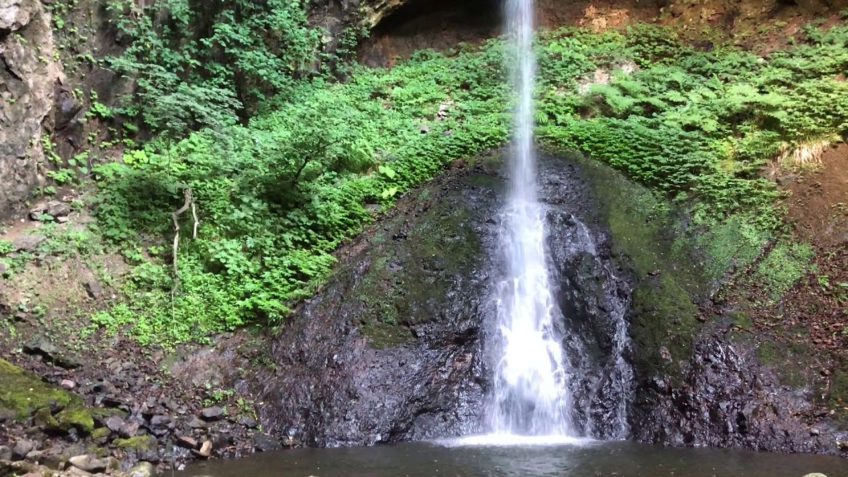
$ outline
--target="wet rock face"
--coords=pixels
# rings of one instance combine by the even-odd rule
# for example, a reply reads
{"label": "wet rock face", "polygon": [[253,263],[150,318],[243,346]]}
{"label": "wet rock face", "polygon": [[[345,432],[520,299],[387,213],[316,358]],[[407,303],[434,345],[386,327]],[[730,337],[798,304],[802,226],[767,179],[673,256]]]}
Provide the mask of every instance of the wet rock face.
{"label": "wet rock face", "polygon": [[[481,431],[495,356],[486,347],[493,330],[494,305],[492,292],[497,278],[497,236],[499,213],[504,193],[504,180],[495,169],[480,166],[447,176],[404,199],[391,216],[346,249],[334,279],[302,308],[274,343],[272,353],[277,371],[264,377],[262,422],[273,433],[310,446],[350,446],[461,435]],[[585,216],[587,191],[572,167],[551,159],[542,166],[549,185],[542,189],[543,200],[551,207],[550,246],[558,251],[561,308],[587,333],[567,338],[567,345],[579,370],[572,378],[579,393],[578,426],[595,436],[617,436],[625,408],[612,408],[626,402],[629,389],[616,389],[608,383],[615,377],[615,346],[605,334],[625,302],[608,294],[623,285],[613,280],[605,285],[609,256],[596,257],[604,242],[601,234],[590,230],[592,218]],[[587,263],[578,273],[565,273],[573,264]],[[594,349],[591,357],[576,358],[585,347]],[[592,427],[586,422],[598,416],[599,426]]]}
{"label": "wet rock face", "polygon": [[[505,193],[505,180],[496,167],[483,165],[451,173],[402,199],[391,216],[377,224],[342,252],[336,275],[313,299],[303,305],[273,343],[271,354],[276,366],[258,383],[263,429],[290,444],[313,446],[355,446],[453,436],[485,431],[485,408],[497,353],[489,344],[495,342],[493,293],[499,274],[498,240],[499,212]],[[782,385],[773,371],[758,363],[755,345],[734,339],[727,333],[733,322],[718,319],[692,331],[687,353],[669,351],[667,342],[629,339],[629,325],[643,319],[675,321],[673,314],[639,316],[643,309],[634,306],[634,288],[640,280],[628,259],[614,244],[627,237],[613,236],[602,204],[622,198],[620,191],[593,180],[587,161],[544,158],[540,166],[540,199],[547,207],[550,258],[568,369],[567,381],[572,392],[572,420],[577,433],[597,438],[626,438],[677,446],[741,447],[773,451],[838,453],[837,442],[848,442],[847,433],[825,426],[810,427],[803,419],[815,413],[814,397]],[[675,366],[656,368],[638,356],[656,354]]]}
{"label": "wet rock face", "polygon": [[747,343],[729,341],[719,325],[695,338],[694,352],[683,376],[683,382],[675,386],[663,379],[656,379],[640,391],[634,414],[634,438],[647,442],[678,446],[738,447],[777,452],[839,453],[838,443],[848,439],[848,432],[839,431],[828,425],[811,426],[803,422],[803,416],[811,417],[817,412],[807,392],[783,386],[773,370],[760,364],[754,347]]}
{"label": "wet rock face", "polygon": [[[573,164],[564,167],[549,159],[544,164],[557,168],[544,171],[540,194],[548,203],[549,252],[558,303],[561,309],[563,345],[569,370],[568,383],[572,393],[572,413],[573,425],[579,434],[601,439],[621,439],[629,436],[628,408],[635,387],[632,367],[628,359],[631,349],[626,318],[632,291],[627,272],[614,262],[609,235],[602,228],[594,206],[594,194],[582,179],[580,168]],[[562,201],[561,190],[567,194],[566,201]]]}
{"label": "wet rock face", "polygon": [[335,276],[325,288],[304,305],[272,346],[277,372],[264,380],[262,423],[275,434],[289,437],[305,445],[328,446],[350,446],[451,435],[473,431],[484,395],[479,315],[490,283],[481,251],[492,245],[494,226],[487,220],[496,214],[496,192],[489,186],[492,177],[484,173],[472,172],[432,184],[401,204],[392,215],[347,249]]}
{"label": "wet rock face", "polygon": [[20,209],[30,190],[42,180],[38,168],[44,157],[42,146],[42,131],[44,122],[50,112],[54,102],[54,90],[58,81],[62,79],[61,67],[54,59],[53,38],[49,20],[39,0],[0,0],[0,220]]}

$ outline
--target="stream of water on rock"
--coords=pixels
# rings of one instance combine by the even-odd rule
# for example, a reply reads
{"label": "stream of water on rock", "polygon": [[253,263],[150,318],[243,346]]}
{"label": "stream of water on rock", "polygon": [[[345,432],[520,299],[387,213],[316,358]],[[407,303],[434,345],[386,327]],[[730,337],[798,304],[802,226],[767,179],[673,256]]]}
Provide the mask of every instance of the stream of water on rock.
{"label": "stream of water on rock", "polygon": [[536,59],[533,49],[535,8],[533,0],[507,0],[506,15],[508,44],[505,61],[510,74],[513,94],[517,100],[513,115],[513,137],[509,155],[511,183],[506,205],[502,213],[499,239],[505,273],[497,288],[497,331],[493,345],[499,359],[494,368],[494,387],[487,414],[490,434],[464,439],[467,444],[531,443],[537,441],[545,443],[567,441],[571,435],[569,395],[566,384],[566,372],[561,339],[554,324],[559,313],[553,293],[546,249],[545,211],[537,196],[537,176],[534,140],[534,92],[536,72]]}
{"label": "stream of water on rock", "polygon": [[544,210],[537,198],[537,178],[533,128],[536,63],[533,47],[535,10],[533,0],[508,0],[506,15],[510,43],[506,60],[511,72],[512,84],[517,100],[514,116],[514,134],[511,151],[511,188],[501,222],[500,243],[506,266],[506,275],[498,287],[497,308],[497,323],[500,333],[500,360],[495,369],[493,398],[489,414],[491,430],[497,435],[547,436],[567,436],[569,432],[569,397],[565,383],[565,373],[562,348],[554,326],[554,318],[558,312],[552,292],[545,242],[545,223]]}

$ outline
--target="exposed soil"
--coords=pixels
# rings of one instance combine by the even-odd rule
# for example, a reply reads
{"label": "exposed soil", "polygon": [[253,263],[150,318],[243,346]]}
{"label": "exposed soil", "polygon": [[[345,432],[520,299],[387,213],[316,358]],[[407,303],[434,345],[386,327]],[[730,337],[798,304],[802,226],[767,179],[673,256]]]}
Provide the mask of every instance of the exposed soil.
{"label": "exposed soil", "polygon": [[811,272],[785,297],[785,330],[802,330],[786,334],[789,340],[811,342],[817,350],[826,352],[827,357],[820,372],[824,385],[827,404],[848,420],[847,386],[848,366],[848,144],[843,143],[824,153],[818,171],[805,175],[790,185],[789,214],[795,225],[796,233],[812,244],[816,252]]}
{"label": "exposed soil", "polygon": [[[723,34],[739,45],[763,55],[789,45],[793,38],[803,34],[802,27],[815,20],[825,27],[836,22],[848,4],[848,0],[823,1],[819,0],[799,1],[776,0],[758,1],[708,0],[696,2],[652,0],[537,0],[537,23],[543,30],[567,26],[587,27],[597,31],[625,28],[637,22],[648,22],[675,27],[682,35],[702,42],[706,31],[712,29]],[[475,0],[467,2],[438,1],[411,1],[383,20],[359,49],[360,61],[373,66],[391,66],[399,59],[407,58],[423,48],[447,52],[461,43],[476,44],[498,35],[502,28],[502,3],[494,0]]]}
{"label": "exposed soil", "polygon": [[796,232],[804,239],[822,248],[838,248],[848,243],[848,144],[842,143],[832,147],[824,153],[813,171],[801,175],[789,183],[786,188],[791,194],[788,204],[790,221],[794,222]]}
{"label": "exposed soil", "polygon": [[788,201],[789,216],[799,237],[812,244],[816,252],[811,272],[785,297],[785,310],[788,328],[803,327],[810,339],[818,348],[830,350],[836,358],[845,359],[848,348],[848,144],[842,143],[825,152],[815,171],[804,174],[787,186],[791,196]]}
{"label": "exposed soil", "polygon": [[833,415],[842,422],[848,422],[848,291],[848,144],[841,143],[826,151],[819,162],[806,170],[784,172],[777,178],[789,195],[787,202],[788,216],[795,238],[813,246],[814,255],[809,271],[777,304],[771,304],[765,292],[756,290],[743,300],[752,320],[752,325],[760,342],[771,342],[763,348],[763,357],[777,367],[785,383],[796,386],[808,386],[818,406],[808,418],[811,422],[823,415]]}

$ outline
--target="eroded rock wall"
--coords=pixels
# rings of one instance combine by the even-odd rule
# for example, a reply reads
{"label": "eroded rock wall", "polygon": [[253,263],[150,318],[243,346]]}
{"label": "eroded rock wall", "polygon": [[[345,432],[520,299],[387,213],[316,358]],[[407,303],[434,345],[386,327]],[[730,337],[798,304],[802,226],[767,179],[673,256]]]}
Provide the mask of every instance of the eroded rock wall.
{"label": "eroded rock wall", "polygon": [[43,142],[45,122],[49,122],[49,115],[53,106],[55,89],[63,78],[61,65],[55,60],[55,51],[50,20],[39,0],[0,0],[0,99],[0,194],[0,219],[6,218],[24,207],[26,200],[33,188],[42,182],[44,151]]}

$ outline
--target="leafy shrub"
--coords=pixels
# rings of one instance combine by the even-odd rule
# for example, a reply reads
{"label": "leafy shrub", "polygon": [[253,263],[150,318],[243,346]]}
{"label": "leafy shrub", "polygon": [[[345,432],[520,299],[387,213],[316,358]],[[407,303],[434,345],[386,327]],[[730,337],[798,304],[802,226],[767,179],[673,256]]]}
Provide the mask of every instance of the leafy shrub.
{"label": "leafy shrub", "polygon": [[132,118],[137,118],[154,131],[180,136],[190,130],[208,127],[219,129],[234,124],[238,114],[274,94],[288,94],[296,85],[298,78],[311,72],[319,58],[320,32],[308,26],[304,4],[301,0],[267,0],[260,2],[245,0],[210,2],[195,0],[164,0],[139,4],[133,0],[109,0],[107,8],[116,27],[131,43],[122,55],[108,61],[112,69],[136,80],[136,90],[120,112]]}
{"label": "leafy shrub", "polygon": [[[140,263],[125,287],[129,301],[94,322],[114,331],[130,325],[142,342],[177,343],[252,323],[280,323],[294,303],[310,295],[326,279],[334,263],[333,250],[374,220],[376,209],[389,207],[406,191],[437,175],[450,161],[504,145],[508,138],[509,116],[500,42],[447,57],[427,50],[390,70],[351,67],[349,80],[342,85],[317,78],[295,80],[295,68],[268,83],[287,91],[262,103],[259,114],[245,125],[211,118],[230,99],[267,94],[258,78],[243,90],[228,82],[235,70],[204,72],[205,84],[235,93],[192,106],[211,110],[173,118],[180,128],[211,125],[220,129],[199,131],[180,141],[161,139],[125,155],[123,162],[99,166],[93,171],[101,186],[96,208],[101,235],[125,248],[125,255]],[[848,68],[848,28],[834,28],[793,49],[765,59],[721,44],[708,53],[683,45],[673,33],[654,27],[639,27],[625,34],[567,29],[547,34],[541,40],[537,121],[540,140],[550,148],[582,151],[686,207],[700,226],[710,229],[717,266],[708,274],[718,280],[726,270],[748,265],[780,227],[782,215],[777,188],[758,173],[778,153],[782,143],[800,142],[814,134],[846,134],[848,95],[834,75]],[[182,240],[176,277],[170,270],[171,213],[183,204],[183,190],[192,190],[200,217],[199,238]],[[787,249],[760,267],[775,290],[784,290],[799,268],[780,264],[803,262],[804,250]],[[253,33],[229,27],[227,10],[214,7],[211,50],[242,45],[236,38]],[[309,32],[294,30],[300,40],[292,65],[309,56]],[[583,88],[599,68],[612,74],[608,83]],[[189,57],[181,54],[158,62],[174,72]],[[174,23],[189,14],[174,1],[169,2]],[[257,59],[245,59],[241,67],[262,76]],[[183,237],[190,237],[191,220],[183,219]],[[248,8],[237,1],[226,8]],[[624,66],[637,63],[635,72]]]}

